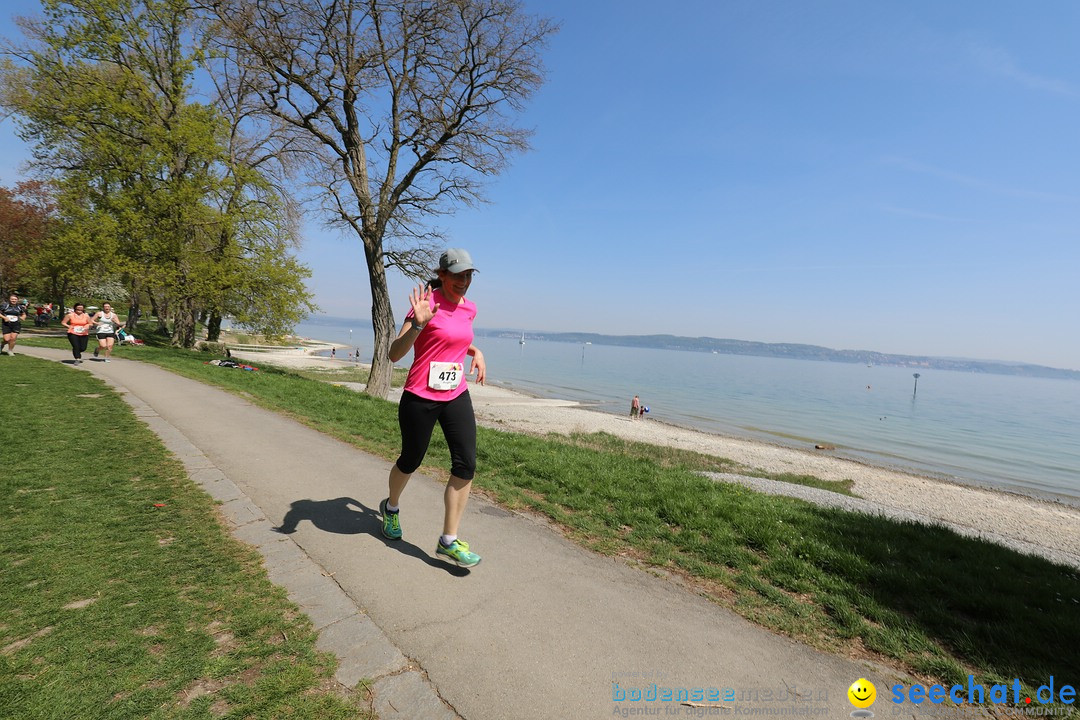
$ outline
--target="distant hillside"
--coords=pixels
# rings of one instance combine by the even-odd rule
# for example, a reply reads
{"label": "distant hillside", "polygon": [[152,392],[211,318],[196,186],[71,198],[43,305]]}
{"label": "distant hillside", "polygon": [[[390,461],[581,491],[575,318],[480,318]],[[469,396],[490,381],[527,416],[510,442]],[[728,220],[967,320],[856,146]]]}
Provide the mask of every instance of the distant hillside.
{"label": "distant hillside", "polygon": [[[526,333],[527,340],[538,340],[649,348],[769,357],[880,365],[1048,378],[1080,380],[1080,371],[1054,368],[1030,364],[890,354],[863,350],[836,350],[820,346],[788,343],[767,343],[703,337],[694,338],[670,335],[604,335],[593,333],[542,333]],[[520,331],[495,330],[487,332],[498,336],[519,337]]]}

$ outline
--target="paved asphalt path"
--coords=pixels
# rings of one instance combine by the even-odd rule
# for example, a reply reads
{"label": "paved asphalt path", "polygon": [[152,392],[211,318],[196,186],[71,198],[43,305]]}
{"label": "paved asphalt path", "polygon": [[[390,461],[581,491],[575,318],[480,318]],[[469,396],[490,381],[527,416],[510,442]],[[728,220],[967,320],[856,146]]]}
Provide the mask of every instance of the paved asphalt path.
{"label": "paved asphalt path", "polygon": [[[71,370],[92,372],[117,388],[170,446],[199,459],[188,463],[193,478],[236,489],[220,497],[248,509],[231,515],[234,534],[262,549],[272,580],[287,585],[346,664],[362,668],[345,682],[374,678],[381,718],[461,717],[470,720],[519,720],[621,717],[654,708],[657,715],[704,716],[758,709],[791,715],[793,707],[815,717],[849,717],[848,688],[859,677],[871,678],[879,690],[878,715],[884,714],[887,689],[901,677],[887,669],[817,651],[753,625],[673,581],[624,562],[583,550],[538,519],[507,511],[474,494],[463,519],[462,534],[484,560],[471,572],[447,565],[433,555],[442,520],[442,484],[418,473],[411,480],[402,501],[403,540],[394,543],[381,538],[377,507],[387,492],[388,463],[229,393],[136,361],[116,359],[108,364],[89,360]],[[618,699],[618,693],[655,684],[660,687],[733,689],[736,700],[698,700],[700,708],[673,702],[649,703]],[[328,605],[347,605],[362,640],[332,636],[346,624],[325,615]],[[19,347],[19,353],[70,363],[70,354],[58,350]],[[311,578],[307,591],[295,587],[299,577]],[[438,698],[415,700],[426,692]]]}

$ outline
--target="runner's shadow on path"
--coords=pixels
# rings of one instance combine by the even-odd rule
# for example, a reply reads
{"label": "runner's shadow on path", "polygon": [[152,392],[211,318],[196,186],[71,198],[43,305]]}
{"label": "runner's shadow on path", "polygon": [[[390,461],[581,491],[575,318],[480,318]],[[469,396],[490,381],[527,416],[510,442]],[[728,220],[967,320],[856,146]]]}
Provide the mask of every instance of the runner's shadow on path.
{"label": "runner's shadow on path", "polygon": [[340,534],[368,534],[384,542],[387,546],[436,568],[443,569],[453,575],[464,576],[470,574],[470,569],[455,566],[435,558],[419,547],[404,540],[389,540],[382,535],[382,521],[378,511],[367,507],[350,496],[326,500],[301,499],[293,502],[280,525],[272,529],[283,534],[293,534],[302,521],[310,521],[316,528],[325,532]]}

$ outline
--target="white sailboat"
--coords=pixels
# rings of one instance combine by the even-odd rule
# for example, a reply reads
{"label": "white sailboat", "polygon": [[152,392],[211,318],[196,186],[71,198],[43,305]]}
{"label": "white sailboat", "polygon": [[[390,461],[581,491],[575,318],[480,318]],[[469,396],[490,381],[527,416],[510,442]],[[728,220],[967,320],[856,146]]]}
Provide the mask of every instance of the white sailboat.
{"label": "white sailboat", "polygon": [[519,345],[524,345],[525,343],[525,333],[523,330],[521,337],[519,341]]}

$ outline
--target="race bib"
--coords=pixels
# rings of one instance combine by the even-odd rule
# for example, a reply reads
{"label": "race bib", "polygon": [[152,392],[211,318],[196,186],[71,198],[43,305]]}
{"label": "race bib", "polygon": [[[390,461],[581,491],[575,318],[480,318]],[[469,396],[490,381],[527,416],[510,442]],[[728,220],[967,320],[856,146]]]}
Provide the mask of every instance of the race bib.
{"label": "race bib", "polygon": [[87,335],[89,331],[89,326],[85,325],[78,326],[71,326],[71,333],[75,335]]}
{"label": "race bib", "polygon": [[464,367],[462,363],[439,362],[431,362],[429,370],[428,387],[433,390],[438,390],[442,391],[455,389],[459,386],[464,375]]}
{"label": "race bib", "polygon": [[20,316],[16,315],[7,315],[6,318],[9,322],[15,322],[19,321]]}

